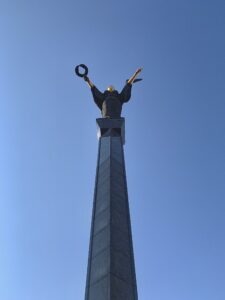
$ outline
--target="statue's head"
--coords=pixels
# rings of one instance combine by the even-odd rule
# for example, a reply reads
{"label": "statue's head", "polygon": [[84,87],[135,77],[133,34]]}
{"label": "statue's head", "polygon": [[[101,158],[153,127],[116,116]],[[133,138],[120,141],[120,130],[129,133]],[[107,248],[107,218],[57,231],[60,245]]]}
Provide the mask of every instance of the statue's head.
{"label": "statue's head", "polygon": [[109,87],[108,85],[107,91],[112,92],[115,90],[114,86],[110,85]]}

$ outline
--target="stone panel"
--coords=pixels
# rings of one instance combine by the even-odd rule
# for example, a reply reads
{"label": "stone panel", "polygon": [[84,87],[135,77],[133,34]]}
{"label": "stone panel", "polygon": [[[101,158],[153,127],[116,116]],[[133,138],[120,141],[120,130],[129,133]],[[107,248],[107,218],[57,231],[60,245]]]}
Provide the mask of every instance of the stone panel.
{"label": "stone panel", "polygon": [[103,137],[102,139],[101,137],[100,144],[101,142],[100,149],[100,157],[99,162],[100,164],[107,160],[110,156],[110,137]]}
{"label": "stone panel", "polygon": [[130,257],[131,255],[131,247],[129,235],[128,235],[124,232],[120,231],[119,228],[113,228],[115,227],[111,228],[110,244],[112,251],[115,251],[120,252],[124,255]]}
{"label": "stone panel", "polygon": [[110,194],[108,192],[104,193],[99,193],[101,192],[97,193],[96,197],[96,201],[95,214],[97,215],[107,208],[109,208],[110,204]]}
{"label": "stone panel", "polygon": [[116,251],[113,249],[112,248],[111,255],[111,266],[110,268],[112,273],[117,277],[129,284],[133,281],[132,275],[132,271],[131,266],[132,264],[130,256],[123,255],[121,252]]}
{"label": "stone panel", "polygon": [[111,192],[110,191],[110,185],[108,180],[108,184],[102,184],[101,186],[97,185],[97,193],[99,194],[103,194]]}
{"label": "stone panel", "polygon": [[112,194],[116,193],[114,194],[119,195],[126,196],[126,190],[124,186],[125,185],[123,185],[120,183],[115,182],[111,182],[110,190],[111,194]]}
{"label": "stone panel", "polygon": [[109,190],[110,186],[110,181],[111,177],[110,179],[110,173],[108,176],[102,177],[104,176],[99,176],[98,178],[97,185],[98,191],[101,190],[103,189],[100,187],[104,186],[108,187]]}
{"label": "stone panel", "polygon": [[109,208],[106,209],[98,214],[99,215],[96,215],[94,223],[94,235],[95,235],[100,231],[104,229],[102,228],[106,228],[107,225],[109,225],[110,218],[109,217]]}
{"label": "stone panel", "polygon": [[119,194],[112,191],[111,192],[111,208],[119,212],[120,213],[125,214],[127,211],[127,199],[125,194],[121,195],[119,195]]}
{"label": "stone panel", "polygon": [[117,228],[121,231],[125,232],[127,235],[129,232],[128,226],[127,213],[123,213],[123,214],[118,212],[118,211],[111,208],[111,226],[112,224],[113,228]]}
{"label": "stone panel", "polygon": [[103,162],[100,164],[99,163],[98,172],[98,176],[102,175],[101,174],[106,172],[106,173],[110,174],[110,165],[111,159],[109,158]]}
{"label": "stone panel", "polygon": [[106,300],[110,298],[108,297],[109,291],[109,276],[106,276],[94,284],[92,284],[89,288],[89,295],[88,300]]}
{"label": "stone panel", "polygon": [[121,174],[122,177],[124,174],[124,168],[122,163],[118,162],[118,160],[111,158],[111,162],[110,169],[111,174],[119,174],[117,173]]}
{"label": "stone panel", "polygon": [[123,162],[123,151],[121,143],[121,141],[120,137],[113,137],[111,140],[111,158],[115,159],[116,160],[120,163],[122,164]]}
{"label": "stone panel", "polygon": [[107,227],[105,228],[97,233],[97,234],[93,236],[92,247],[92,258],[96,256],[97,255],[101,252],[108,247],[109,247],[109,227]]}
{"label": "stone panel", "polygon": [[112,300],[137,300],[135,289],[133,286],[128,284],[122,280],[111,274],[111,280],[110,278],[111,287],[110,285],[111,294],[111,298],[108,299]]}
{"label": "stone panel", "polygon": [[104,251],[100,253],[92,259],[91,269],[90,284],[93,285],[91,284],[95,283],[100,280],[108,274],[109,274],[110,268],[109,252],[109,248]]}

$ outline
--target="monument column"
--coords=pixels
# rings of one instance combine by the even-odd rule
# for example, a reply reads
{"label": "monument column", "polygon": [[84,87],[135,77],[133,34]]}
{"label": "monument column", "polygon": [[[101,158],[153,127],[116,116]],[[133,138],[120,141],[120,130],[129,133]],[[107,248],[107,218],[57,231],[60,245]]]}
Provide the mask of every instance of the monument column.
{"label": "monument column", "polygon": [[85,300],[138,300],[137,291],[131,229],[127,189],[123,146],[125,142],[125,118],[114,119],[106,118],[97,119],[99,144],[93,208],[91,229],[89,253],[87,276],[85,296]]}

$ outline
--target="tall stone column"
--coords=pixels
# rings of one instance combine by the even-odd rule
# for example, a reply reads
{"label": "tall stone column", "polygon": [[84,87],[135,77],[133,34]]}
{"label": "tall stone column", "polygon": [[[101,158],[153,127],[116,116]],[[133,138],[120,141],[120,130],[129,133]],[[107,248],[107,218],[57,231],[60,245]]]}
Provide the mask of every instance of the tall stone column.
{"label": "tall stone column", "polygon": [[125,118],[117,119],[99,118],[97,122],[99,129],[98,138],[99,136],[99,146],[97,166],[93,208],[88,265],[86,287],[85,300],[138,300],[137,291],[131,229],[131,228],[127,189],[123,145],[125,142]]}

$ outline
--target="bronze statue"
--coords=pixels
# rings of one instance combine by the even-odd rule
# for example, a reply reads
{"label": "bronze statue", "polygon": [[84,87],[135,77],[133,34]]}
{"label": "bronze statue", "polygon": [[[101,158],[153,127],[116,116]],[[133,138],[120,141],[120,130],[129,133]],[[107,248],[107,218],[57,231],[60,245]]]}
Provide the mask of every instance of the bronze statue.
{"label": "bronze statue", "polygon": [[[126,81],[126,83],[124,87],[120,93],[116,90],[115,90],[113,86],[109,86],[106,91],[103,92],[105,93],[100,92],[97,88],[91,81],[87,75],[88,73],[88,69],[86,65],[83,64],[76,66],[75,71],[77,75],[84,78],[88,85],[91,89],[93,95],[94,101],[101,111],[103,119],[104,118],[110,118],[117,119],[121,117],[122,105],[130,100],[132,84],[141,80],[142,79],[136,79],[136,78],[142,70],[142,68],[137,69],[137,70],[130,79]],[[80,73],[79,69],[80,67],[84,69],[84,73]]]}

